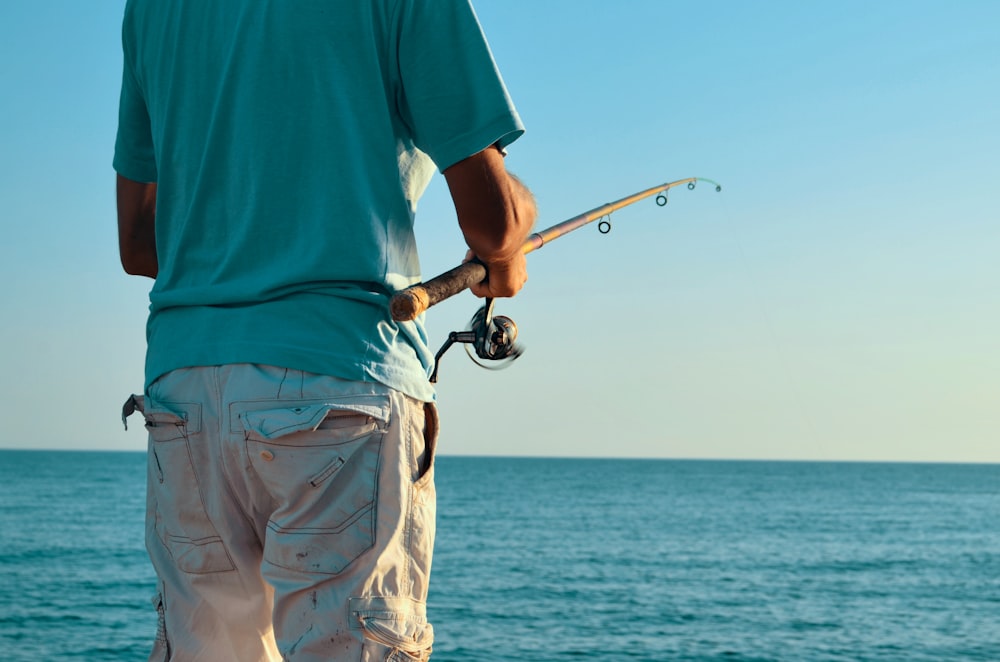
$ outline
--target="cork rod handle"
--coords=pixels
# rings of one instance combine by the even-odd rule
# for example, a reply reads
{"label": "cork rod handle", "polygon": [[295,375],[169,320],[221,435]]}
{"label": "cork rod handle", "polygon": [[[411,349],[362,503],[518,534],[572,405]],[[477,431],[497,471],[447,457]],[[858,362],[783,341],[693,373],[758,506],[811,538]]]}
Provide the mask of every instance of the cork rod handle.
{"label": "cork rod handle", "polygon": [[486,278],[486,267],[477,261],[470,261],[462,264],[425,282],[414,285],[395,294],[390,302],[390,312],[395,321],[409,321],[414,319],[430,307],[470,287]]}

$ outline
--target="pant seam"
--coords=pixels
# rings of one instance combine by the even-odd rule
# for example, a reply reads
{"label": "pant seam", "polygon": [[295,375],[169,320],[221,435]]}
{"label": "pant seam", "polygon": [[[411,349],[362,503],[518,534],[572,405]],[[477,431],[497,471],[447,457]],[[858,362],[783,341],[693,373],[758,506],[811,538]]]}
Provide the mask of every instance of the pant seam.
{"label": "pant seam", "polygon": [[[403,471],[402,482],[405,487],[406,497],[400,505],[406,509],[403,536],[404,576],[412,581],[412,557],[414,514],[413,500],[414,496],[413,492],[414,488],[412,478],[413,472],[414,440],[414,407],[410,406],[402,394],[397,394],[397,400],[402,411],[406,412],[406,420],[401,422],[405,423],[402,465]],[[413,588],[412,583],[408,588],[408,593],[413,594]]]}
{"label": "pant seam", "polygon": [[[237,464],[238,471],[234,471],[229,458],[236,457],[240,463],[246,454],[246,465],[252,468],[245,440],[246,434],[233,433],[232,409],[227,399],[222,385],[221,368],[217,367],[213,373],[215,377],[215,385],[218,415],[217,419],[220,427],[218,441],[220,445],[219,452],[222,458],[223,484],[225,490],[232,503],[236,505],[240,514],[257,540],[262,554],[264,542],[260,535],[255,521],[243,499],[239,498],[233,486],[237,480],[245,480],[238,473],[243,467]],[[236,448],[231,448],[234,443]]]}

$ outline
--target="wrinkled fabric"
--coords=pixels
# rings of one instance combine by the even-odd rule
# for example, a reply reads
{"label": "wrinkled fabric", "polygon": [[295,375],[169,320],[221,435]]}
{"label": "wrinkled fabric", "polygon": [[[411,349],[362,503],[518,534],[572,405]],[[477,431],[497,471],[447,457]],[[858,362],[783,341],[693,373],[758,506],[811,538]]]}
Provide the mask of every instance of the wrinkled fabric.
{"label": "wrinkled fabric", "polygon": [[237,662],[360,660],[427,660],[434,637],[425,609],[435,529],[434,447],[437,424],[435,407],[375,383],[353,382],[286,369],[248,364],[175,370],[153,383],[145,397],[131,396],[122,412],[141,411],[149,431],[146,545],[161,583],[154,603],[162,620],[151,660]]}
{"label": "wrinkled fabric", "polygon": [[146,385],[170,370],[186,366],[249,363],[279,365],[356,381],[377,381],[427,402],[435,396],[428,379],[434,361],[422,319],[398,323],[389,316],[388,302],[394,293],[422,280],[413,225],[418,201],[436,168],[441,170],[494,144],[508,145],[524,132],[469,0],[370,0],[346,2],[323,0],[129,0],[122,20],[123,71],[114,164],[117,173],[133,181],[157,183],[155,234],[159,270],[151,292],[147,332]]}

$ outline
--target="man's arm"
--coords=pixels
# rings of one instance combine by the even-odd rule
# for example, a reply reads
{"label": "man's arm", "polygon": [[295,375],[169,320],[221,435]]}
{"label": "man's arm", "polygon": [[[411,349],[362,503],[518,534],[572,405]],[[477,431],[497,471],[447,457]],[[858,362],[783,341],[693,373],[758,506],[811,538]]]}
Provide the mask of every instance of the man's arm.
{"label": "man's arm", "polygon": [[158,265],[155,240],[156,183],[139,183],[117,175],[116,193],[117,197],[119,247],[122,266],[127,273],[134,275],[142,275],[155,279],[158,272]]}
{"label": "man's arm", "polygon": [[444,173],[455,206],[459,224],[471,253],[486,265],[488,279],[471,287],[473,294],[480,297],[512,297],[519,291],[527,280],[526,262],[522,247],[533,226],[537,213],[535,202],[531,193],[520,181],[506,170],[501,152],[494,145],[447,168]]}

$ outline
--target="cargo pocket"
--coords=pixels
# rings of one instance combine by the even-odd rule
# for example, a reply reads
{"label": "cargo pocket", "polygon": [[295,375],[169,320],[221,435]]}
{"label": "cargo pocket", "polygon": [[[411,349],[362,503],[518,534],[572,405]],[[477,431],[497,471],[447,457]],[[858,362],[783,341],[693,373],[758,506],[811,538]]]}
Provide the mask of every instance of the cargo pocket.
{"label": "cargo pocket", "polygon": [[426,662],[430,658],[434,638],[432,625],[426,621],[426,609],[424,603],[404,598],[351,598],[350,605],[353,627],[360,627],[364,634],[361,662]]}
{"label": "cargo pocket", "polygon": [[234,570],[234,566],[221,539],[206,513],[199,483],[191,458],[188,436],[200,430],[200,409],[197,405],[156,403],[143,412],[149,436],[150,491],[155,503],[153,515],[155,519],[154,528],[157,536],[166,548],[177,567],[186,573],[201,574]]}
{"label": "cargo pocket", "polygon": [[[424,415],[423,444],[416,459],[417,475],[411,494],[412,498],[408,515],[407,527],[409,534],[406,538],[406,549],[410,556],[410,573],[417,585],[426,588],[429,580],[436,530],[436,492],[434,477],[438,428],[437,411],[433,403],[424,403]],[[426,599],[426,593],[410,593],[422,599]]]}
{"label": "cargo pocket", "polygon": [[342,402],[295,402],[278,409],[243,411],[237,415],[243,424],[249,461],[276,506],[268,521],[264,550],[264,559],[273,565],[295,571],[324,574],[339,574],[374,544],[379,461],[389,414],[388,398],[367,395]]}
{"label": "cargo pocket", "polygon": [[425,424],[424,423],[423,447],[417,459],[418,475],[415,485],[419,491],[429,484],[433,484],[433,473],[436,455],[436,448],[439,431],[439,419],[437,409],[434,403],[429,402],[423,404]]}

